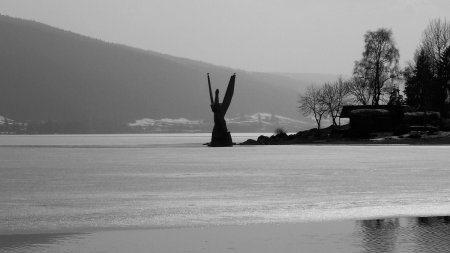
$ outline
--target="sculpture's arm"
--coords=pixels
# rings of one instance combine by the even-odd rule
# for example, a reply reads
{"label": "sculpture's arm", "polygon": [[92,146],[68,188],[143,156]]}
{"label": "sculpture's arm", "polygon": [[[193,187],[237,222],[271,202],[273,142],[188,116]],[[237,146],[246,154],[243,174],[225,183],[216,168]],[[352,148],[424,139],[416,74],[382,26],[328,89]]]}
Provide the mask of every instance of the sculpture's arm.
{"label": "sculpture's arm", "polygon": [[210,97],[211,105],[215,102],[213,102],[213,98],[211,84],[209,73],[207,75],[209,89],[209,93]]}
{"label": "sculpture's arm", "polygon": [[221,110],[224,116],[227,111],[231,102],[232,97],[234,93],[235,80],[236,74],[232,75],[231,77],[226,91],[222,105]]}

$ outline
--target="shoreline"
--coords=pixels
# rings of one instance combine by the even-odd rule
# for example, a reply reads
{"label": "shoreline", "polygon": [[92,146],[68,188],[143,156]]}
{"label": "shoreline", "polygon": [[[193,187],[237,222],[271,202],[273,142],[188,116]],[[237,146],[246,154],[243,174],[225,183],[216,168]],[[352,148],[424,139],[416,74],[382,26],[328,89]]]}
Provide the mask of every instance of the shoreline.
{"label": "shoreline", "polygon": [[159,226],[133,226],[101,227],[90,227],[70,229],[71,228],[66,228],[51,230],[47,230],[40,232],[36,230],[28,231],[7,231],[0,232],[0,237],[13,236],[21,236],[56,235],[95,234],[96,233],[125,231],[140,231],[163,230],[179,230],[177,229],[185,230],[194,229],[192,230],[201,229],[214,229],[232,227],[247,227],[270,226],[299,226],[311,224],[328,224],[370,221],[394,219],[399,219],[403,220],[423,218],[438,219],[447,219],[450,223],[450,210],[448,214],[411,215],[400,215],[396,216],[389,215],[385,215],[370,217],[355,218],[351,217],[347,218],[330,218],[306,220],[292,221],[268,222],[253,222],[243,223],[215,224],[203,225],[205,224],[187,225]]}
{"label": "shoreline", "polygon": [[120,229],[111,229],[70,233],[24,234],[0,235],[0,252],[100,252],[204,252],[274,252],[278,251],[287,252],[360,252],[366,250],[370,252],[384,252],[385,246],[405,250],[412,245],[416,248],[426,249],[429,245],[422,245],[425,240],[445,240],[444,247],[439,252],[444,252],[450,249],[450,239],[447,235],[450,228],[450,216],[438,216],[422,217],[389,217],[365,220],[338,220],[314,221],[295,223],[278,223],[235,225],[217,225],[198,227],[155,228],[151,229],[140,228]]}
{"label": "shoreline", "polygon": [[289,135],[283,132],[270,136],[260,135],[256,140],[250,139],[238,144],[243,146],[260,145],[327,145],[450,145],[450,132],[442,131],[435,132],[417,131],[399,135],[395,135],[390,132],[373,133],[370,137],[363,138],[349,137],[347,126],[335,128],[331,127],[323,129],[319,132],[315,129],[308,130]]}

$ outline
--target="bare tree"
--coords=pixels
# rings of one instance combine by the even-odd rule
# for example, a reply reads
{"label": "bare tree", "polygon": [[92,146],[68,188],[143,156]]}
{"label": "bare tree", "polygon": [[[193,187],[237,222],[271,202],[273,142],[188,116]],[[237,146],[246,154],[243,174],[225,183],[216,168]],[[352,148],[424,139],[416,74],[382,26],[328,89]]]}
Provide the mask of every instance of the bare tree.
{"label": "bare tree", "polygon": [[365,49],[363,53],[363,58],[359,61],[355,61],[354,74],[354,85],[361,85],[359,92],[363,89],[370,89],[369,91],[365,91],[362,93],[357,93],[361,102],[366,102],[365,95],[370,93],[372,105],[378,105],[383,94],[383,89],[387,81],[399,77],[398,65],[399,57],[399,52],[392,37],[392,31],[385,28],[381,28],[375,31],[369,31],[364,35],[365,43]]}
{"label": "bare tree", "polygon": [[435,75],[441,75],[443,70],[442,62],[445,51],[450,45],[450,24],[447,20],[433,19],[423,33],[422,47],[425,52],[431,60],[432,68]]}
{"label": "bare tree", "polygon": [[321,101],[325,106],[327,110],[327,115],[331,117],[334,126],[337,126],[336,118],[339,117],[339,114],[342,108],[345,103],[345,99],[348,93],[348,87],[340,77],[337,82],[331,83],[326,83],[322,88],[321,97]]}
{"label": "bare tree", "polygon": [[299,95],[299,107],[298,107],[304,116],[313,115],[317,125],[317,129],[320,130],[321,128],[321,123],[322,119],[326,116],[327,108],[322,101],[322,96],[323,90],[312,85],[307,88],[305,93]]}
{"label": "bare tree", "polygon": [[448,70],[448,66],[445,53],[450,47],[450,22],[446,20],[436,19],[430,22],[430,23],[423,33],[422,46],[425,53],[428,57],[430,61],[433,77],[437,83],[435,94],[437,94],[437,99],[439,102],[440,113],[445,117],[449,116],[446,107],[446,100],[448,96],[448,79],[446,77]]}
{"label": "bare tree", "polygon": [[353,76],[347,83],[347,87],[349,95],[352,95],[354,101],[352,102],[363,105],[369,105],[372,97],[372,90],[370,87],[369,82],[359,75],[356,76]]}
{"label": "bare tree", "polygon": [[[349,101],[348,99],[349,91],[349,86],[348,82],[343,80],[341,76],[335,84],[337,91],[336,93],[337,97],[337,103],[336,108],[337,112],[336,115],[341,112],[344,105],[348,105]],[[339,117],[339,125],[341,125],[341,122]]]}

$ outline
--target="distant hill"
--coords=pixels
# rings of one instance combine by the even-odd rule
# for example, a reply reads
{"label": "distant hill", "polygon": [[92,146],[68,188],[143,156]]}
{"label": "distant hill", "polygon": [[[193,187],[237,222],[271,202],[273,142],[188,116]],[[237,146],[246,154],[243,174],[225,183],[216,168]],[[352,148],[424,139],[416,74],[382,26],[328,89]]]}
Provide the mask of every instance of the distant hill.
{"label": "distant hill", "polygon": [[[298,120],[278,115],[265,113],[256,113],[252,115],[237,115],[232,118],[227,118],[227,126],[235,132],[262,132],[266,133],[271,132],[280,127],[293,132],[312,127],[311,121],[307,120],[303,121]],[[184,118],[172,119],[168,118],[158,119],[144,118],[146,119],[141,119],[129,124],[132,132],[149,133],[172,132],[206,132],[211,131],[211,123],[200,120],[191,120]]]}
{"label": "distant hill", "polygon": [[291,78],[302,83],[315,84],[320,85],[326,83],[331,83],[337,81],[339,77],[341,77],[348,80],[349,76],[343,75],[332,74],[310,73],[294,73],[284,72],[286,73],[280,72],[275,72],[271,74],[281,75],[282,76]]}
{"label": "distant hill", "polygon": [[130,123],[147,118],[157,119],[168,118],[176,119],[183,118],[196,121],[202,120],[208,122],[212,121],[206,77],[206,73],[211,73],[213,88],[220,88],[222,98],[229,78],[233,73],[237,74],[236,89],[227,117],[231,118],[237,115],[253,115],[259,111],[309,122],[313,125],[311,119],[304,119],[297,111],[298,92],[311,83],[311,77],[304,82],[296,76],[282,74],[249,72],[167,55],[106,42],[48,26],[40,23],[0,15],[0,115],[18,121],[72,121]]}

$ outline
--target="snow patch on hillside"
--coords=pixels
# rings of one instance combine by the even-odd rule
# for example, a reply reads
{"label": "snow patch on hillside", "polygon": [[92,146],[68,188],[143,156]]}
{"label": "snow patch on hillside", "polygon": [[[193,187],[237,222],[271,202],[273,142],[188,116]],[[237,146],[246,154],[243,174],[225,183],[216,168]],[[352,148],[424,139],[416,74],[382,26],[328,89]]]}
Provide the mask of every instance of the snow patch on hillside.
{"label": "snow patch on hillside", "polygon": [[190,120],[185,118],[181,118],[175,119],[165,118],[157,120],[149,118],[145,118],[143,119],[137,120],[133,123],[128,124],[133,127],[140,126],[154,126],[175,125],[198,125],[203,123],[203,121],[199,120]]}
{"label": "snow patch on hillside", "polygon": [[[237,132],[273,132],[277,127],[282,127],[292,132],[308,129],[314,127],[314,121],[303,121],[279,115],[263,112],[259,112],[248,115],[236,115],[233,117],[226,118],[227,125],[230,131]],[[150,132],[193,132],[191,131],[206,132],[211,131],[213,124],[213,120],[211,116],[211,121],[205,122],[202,120],[193,120],[184,118],[172,119],[169,118],[157,119],[146,118],[137,120],[129,125],[137,131]]]}
{"label": "snow patch on hillside", "polygon": [[8,124],[12,124],[16,122],[13,120],[0,115],[0,124],[5,124],[5,121],[9,122],[8,123]]}

